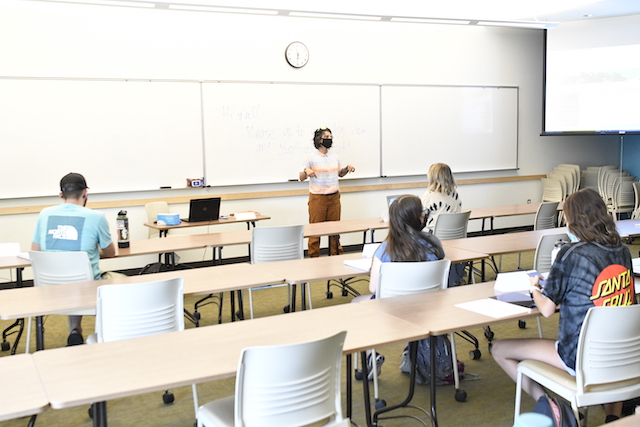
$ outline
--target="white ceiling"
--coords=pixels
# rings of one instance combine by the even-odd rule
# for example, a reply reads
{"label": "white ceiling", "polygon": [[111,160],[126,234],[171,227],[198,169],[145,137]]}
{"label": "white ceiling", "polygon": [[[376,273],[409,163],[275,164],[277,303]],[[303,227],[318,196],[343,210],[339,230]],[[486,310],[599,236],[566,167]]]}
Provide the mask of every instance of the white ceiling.
{"label": "white ceiling", "polygon": [[558,22],[628,15],[640,14],[640,0],[465,0],[292,0],[179,0],[175,1],[159,0],[168,3],[174,3],[276,9],[280,10],[355,14],[404,17],[476,19],[545,21]]}

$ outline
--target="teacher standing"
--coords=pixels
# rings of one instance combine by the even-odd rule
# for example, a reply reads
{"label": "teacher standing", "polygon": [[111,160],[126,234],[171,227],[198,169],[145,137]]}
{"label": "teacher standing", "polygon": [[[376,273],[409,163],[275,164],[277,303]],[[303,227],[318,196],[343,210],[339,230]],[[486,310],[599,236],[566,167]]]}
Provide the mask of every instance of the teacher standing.
{"label": "teacher standing", "polygon": [[[309,222],[314,223],[340,220],[341,206],[338,179],[356,170],[351,164],[343,168],[335,154],[328,152],[332,146],[332,134],[329,128],[320,128],[315,131],[313,141],[317,152],[307,157],[303,164],[303,168],[299,176],[300,182],[309,178],[309,189],[310,193],[308,205],[309,213]],[[320,253],[320,237],[309,237],[308,242],[308,252],[310,257],[318,257]],[[338,235],[329,237],[329,246],[331,255],[342,254],[343,250],[340,244]]]}

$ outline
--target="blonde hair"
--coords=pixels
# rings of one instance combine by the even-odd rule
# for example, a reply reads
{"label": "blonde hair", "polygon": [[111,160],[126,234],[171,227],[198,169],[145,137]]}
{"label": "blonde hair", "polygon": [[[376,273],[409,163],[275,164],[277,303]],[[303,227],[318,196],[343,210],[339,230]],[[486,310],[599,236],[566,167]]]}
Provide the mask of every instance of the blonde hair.
{"label": "blonde hair", "polygon": [[443,163],[435,163],[430,166],[427,175],[429,183],[428,190],[444,194],[453,193],[457,187],[456,183],[449,166]]}

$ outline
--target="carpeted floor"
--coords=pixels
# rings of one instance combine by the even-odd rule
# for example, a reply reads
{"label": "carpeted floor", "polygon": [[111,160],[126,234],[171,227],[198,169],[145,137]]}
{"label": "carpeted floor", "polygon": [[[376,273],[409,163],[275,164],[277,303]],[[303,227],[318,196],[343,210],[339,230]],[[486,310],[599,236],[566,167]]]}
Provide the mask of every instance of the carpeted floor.
{"label": "carpeted floor", "polygon": [[[494,362],[488,349],[488,342],[481,328],[469,330],[479,339],[482,358],[472,361],[468,353],[475,347],[460,338],[456,339],[459,360],[465,364],[465,372],[479,374],[480,379],[463,381],[460,386],[468,393],[467,401],[462,403],[454,400],[454,386],[438,386],[438,406],[439,426],[511,427],[513,423],[513,416],[515,385]],[[175,403],[168,405],[163,404],[161,391],[107,402],[110,426],[154,426],[159,427],[192,426],[195,421],[191,387],[185,387],[172,390],[175,395]],[[381,396],[389,405],[401,401],[408,390],[408,375],[401,373],[398,368],[404,344],[397,344],[376,349],[386,357],[380,380]],[[87,413],[88,407],[78,407],[62,410],[49,410],[39,416],[36,425],[49,427],[78,426],[91,426],[92,422]],[[283,315],[282,310],[286,300],[286,287],[254,291],[254,304],[256,316]],[[66,343],[66,316],[47,316],[45,323],[46,348],[63,347]],[[203,383],[198,386],[200,403],[233,394],[234,379]],[[538,333],[535,321],[530,321],[525,329],[521,329],[516,322],[511,321],[492,327],[496,339],[508,337],[536,337]],[[336,304],[350,303],[352,296],[342,297],[338,288],[333,288],[334,298],[325,299],[326,282],[311,284],[314,309]],[[352,421],[361,426],[365,425],[361,386],[358,382],[354,382],[354,416]],[[430,399],[428,386],[417,386],[413,404],[428,408]],[[544,337],[555,338],[557,329],[557,316],[542,320]],[[202,309],[202,327],[214,327],[216,307],[211,305]],[[601,408],[595,407],[589,411],[588,426],[598,426],[604,422],[604,414]],[[417,425],[417,421],[406,418],[379,421],[381,426]],[[517,255],[504,256],[502,267],[505,272],[516,268]],[[0,427],[26,426],[28,418],[0,422]],[[83,323],[85,335],[93,331],[94,319],[87,316]],[[522,255],[521,268],[531,268],[533,253]],[[523,401],[523,411],[532,410],[534,402],[526,396]],[[369,282],[360,282],[353,285],[361,292],[365,293]],[[190,310],[197,298],[188,296],[185,300],[185,307]],[[409,413],[426,418],[417,411],[405,410],[393,413]],[[226,302],[223,322],[229,321],[229,310]],[[631,254],[638,254],[639,245],[633,245]],[[17,352],[24,352],[24,336]],[[0,327],[3,329],[12,322],[0,321]],[[10,357],[9,352],[3,352],[0,357]],[[187,329],[194,326],[187,321]],[[9,383],[2,387],[12,387]]]}

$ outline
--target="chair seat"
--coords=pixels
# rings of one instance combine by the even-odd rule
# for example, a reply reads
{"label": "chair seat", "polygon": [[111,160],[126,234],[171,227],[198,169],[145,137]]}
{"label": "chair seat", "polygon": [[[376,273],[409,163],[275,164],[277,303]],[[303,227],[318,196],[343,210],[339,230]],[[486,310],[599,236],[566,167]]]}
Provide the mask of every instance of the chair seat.
{"label": "chair seat", "polygon": [[219,426],[234,426],[234,404],[235,396],[231,395],[208,403],[199,407],[198,412],[198,425],[203,425],[208,427]]}
{"label": "chair seat", "polygon": [[523,360],[518,365],[518,370],[528,377],[542,385],[543,387],[554,386],[554,391],[566,399],[576,393],[577,390],[576,379],[565,370],[554,367],[543,362],[532,360]]}

